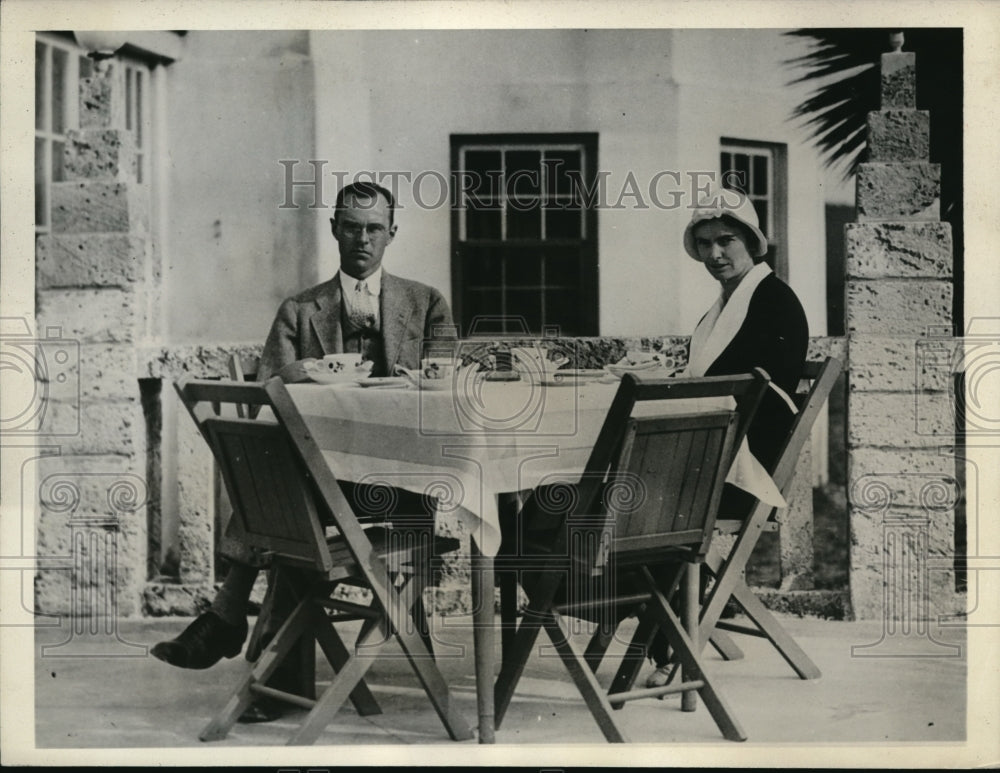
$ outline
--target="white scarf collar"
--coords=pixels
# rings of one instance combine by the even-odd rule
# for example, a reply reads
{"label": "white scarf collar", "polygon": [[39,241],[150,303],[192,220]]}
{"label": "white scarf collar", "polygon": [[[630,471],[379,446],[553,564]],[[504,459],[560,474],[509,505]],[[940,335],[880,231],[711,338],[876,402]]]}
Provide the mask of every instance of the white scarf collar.
{"label": "white scarf collar", "polygon": [[773,272],[766,263],[762,262],[755,265],[744,277],[726,303],[721,293],[719,297],[697,325],[689,344],[689,360],[685,375],[692,377],[701,377],[730,343],[744,322],[752,296],[760,282]]}

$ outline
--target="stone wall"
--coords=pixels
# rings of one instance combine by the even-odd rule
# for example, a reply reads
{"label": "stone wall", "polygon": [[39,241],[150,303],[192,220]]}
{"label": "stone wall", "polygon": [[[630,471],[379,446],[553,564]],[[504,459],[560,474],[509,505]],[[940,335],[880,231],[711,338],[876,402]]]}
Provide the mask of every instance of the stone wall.
{"label": "stone wall", "polygon": [[[125,79],[123,66],[113,59],[94,63],[92,76],[80,81],[80,130],[68,132],[62,163],[63,180],[52,184],[52,232],[38,239],[36,249],[37,329],[72,341],[78,349],[78,361],[59,376],[80,384],[78,392],[64,395],[51,389],[39,435],[58,437],[59,452],[40,463],[37,550],[42,557],[70,556],[67,568],[39,570],[35,579],[36,607],[41,612],[110,619],[139,612],[146,575],[146,426],[136,374],[137,348],[150,333],[154,323],[157,276],[149,232],[150,208],[148,186],[138,184],[132,133],[125,129]],[[71,413],[78,418],[74,433],[59,431]]]}
{"label": "stone wall", "polygon": [[850,586],[852,611],[857,619],[882,618],[890,625],[928,622],[937,613],[952,613],[955,602],[953,571],[927,571],[929,557],[955,554],[955,508],[958,497],[953,446],[955,420],[948,380],[950,370],[927,368],[920,358],[920,339],[942,334],[947,341],[952,334],[952,246],[950,225],[939,221],[940,167],[928,162],[930,115],[915,108],[915,55],[896,51],[882,57],[882,110],[869,114],[868,162],[860,165],[857,180],[858,222],[846,226],[847,281],[846,290],[846,329],[849,341],[848,470],[850,513]]}

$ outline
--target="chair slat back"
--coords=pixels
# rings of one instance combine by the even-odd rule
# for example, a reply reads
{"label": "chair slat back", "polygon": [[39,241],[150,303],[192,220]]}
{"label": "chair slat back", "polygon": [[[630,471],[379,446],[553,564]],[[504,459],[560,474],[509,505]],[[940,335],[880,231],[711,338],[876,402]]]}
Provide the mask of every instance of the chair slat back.
{"label": "chair slat back", "polygon": [[604,491],[604,505],[608,514],[608,527],[611,531],[611,548],[619,560],[670,547],[684,547],[701,557],[707,550],[724,481],[733,457],[738,418],[736,410],[705,413],[634,418],[629,420],[620,457]]}
{"label": "chair slat back", "polygon": [[328,573],[332,566],[320,514],[329,508],[317,496],[316,488],[291,439],[287,429],[280,421],[223,417],[217,413],[224,406],[241,405],[273,407],[273,401],[262,384],[199,380],[185,378],[175,384],[178,394],[213,451],[234,509],[233,517],[240,519],[244,539],[250,545],[267,550],[293,563]]}
{"label": "chair slat back", "polygon": [[331,567],[313,488],[287,438],[287,432],[276,422],[261,420],[210,418],[205,423],[234,509],[233,518],[238,518],[246,543],[325,572]]}
{"label": "chair slat back", "polygon": [[[574,532],[600,531],[603,548],[595,554],[586,554],[585,563],[593,555],[596,566],[602,563],[610,550],[621,560],[629,560],[645,552],[684,546],[699,557],[707,551],[724,480],[743,437],[766,389],[770,377],[758,368],[754,373],[735,376],[683,379],[676,379],[629,374],[624,377],[606,417],[580,484],[576,507],[569,517],[567,538],[572,542]],[[729,396],[736,400],[736,409],[684,415],[675,414],[631,417],[637,402]],[[644,488],[641,506],[618,523],[621,508],[613,501],[616,495],[624,499]]]}

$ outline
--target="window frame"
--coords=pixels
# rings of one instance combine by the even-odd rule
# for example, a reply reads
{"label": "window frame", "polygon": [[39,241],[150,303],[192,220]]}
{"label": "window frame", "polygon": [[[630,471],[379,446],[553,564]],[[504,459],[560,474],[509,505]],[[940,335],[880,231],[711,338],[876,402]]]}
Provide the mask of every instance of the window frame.
{"label": "window frame", "polygon": [[767,261],[779,278],[788,281],[788,197],[787,144],[725,137],[721,137],[719,145],[719,174],[725,188],[727,170],[722,168],[722,154],[727,153],[741,153],[753,156],[765,156],[769,158],[768,173],[768,195],[752,194],[752,181],[747,181],[751,201],[766,200],[768,204],[768,223],[761,223],[761,229],[768,239],[769,247]]}
{"label": "window frame", "polygon": [[[584,190],[597,191],[598,174],[598,133],[554,132],[550,133],[483,133],[450,135],[450,156],[453,191],[451,223],[452,312],[461,332],[469,336],[503,337],[495,332],[477,332],[471,328],[472,318],[466,305],[465,295],[468,289],[464,258],[469,250],[477,247],[520,246],[526,249],[546,244],[563,247],[579,245],[577,280],[579,288],[578,304],[581,309],[578,331],[573,335],[595,336],[599,334],[599,293],[597,200],[583,201],[580,238],[560,238],[544,239],[545,217],[541,218],[540,237],[536,239],[505,239],[502,230],[500,239],[466,239],[463,201],[459,200],[460,192],[455,185],[456,175],[464,171],[464,153],[469,150],[500,150],[549,151],[576,149],[581,151],[581,174]],[[556,332],[557,326],[543,318],[541,329],[530,334],[548,335]],[[544,200],[548,194],[540,184],[539,197]],[[544,302],[544,281],[539,290]],[[505,335],[516,335],[522,331],[508,331]],[[502,284],[500,292],[505,292],[508,285]]]}

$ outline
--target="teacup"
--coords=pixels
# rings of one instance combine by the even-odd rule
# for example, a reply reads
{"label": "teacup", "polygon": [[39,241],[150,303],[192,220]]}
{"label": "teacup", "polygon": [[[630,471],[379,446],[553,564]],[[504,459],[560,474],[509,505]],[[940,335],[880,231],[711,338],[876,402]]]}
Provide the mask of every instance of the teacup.
{"label": "teacup", "polygon": [[437,380],[450,380],[461,365],[461,360],[449,357],[430,357],[422,359],[421,364],[421,377],[426,379]]}

